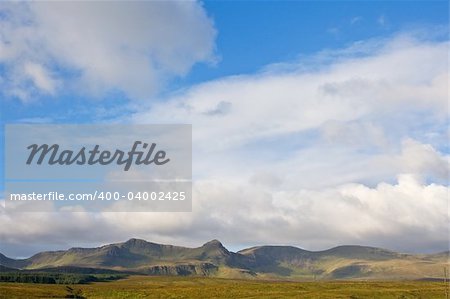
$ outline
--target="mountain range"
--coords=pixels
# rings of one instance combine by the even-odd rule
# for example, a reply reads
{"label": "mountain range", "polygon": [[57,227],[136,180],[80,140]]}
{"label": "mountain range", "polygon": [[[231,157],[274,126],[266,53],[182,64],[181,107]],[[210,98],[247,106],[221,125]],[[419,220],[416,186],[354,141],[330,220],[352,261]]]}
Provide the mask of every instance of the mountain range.
{"label": "mountain range", "polygon": [[291,246],[257,246],[234,252],[228,250],[217,240],[210,241],[197,248],[158,244],[139,239],[131,239],[125,242],[106,245],[95,248],[73,248],[66,250],[41,252],[25,259],[12,259],[0,253],[0,272],[22,271],[29,272],[109,273],[122,273],[152,275],[196,275],[232,278],[297,279],[442,279],[449,264],[449,252],[433,254],[405,254],[379,248],[362,246],[341,246],[322,251],[310,251]]}

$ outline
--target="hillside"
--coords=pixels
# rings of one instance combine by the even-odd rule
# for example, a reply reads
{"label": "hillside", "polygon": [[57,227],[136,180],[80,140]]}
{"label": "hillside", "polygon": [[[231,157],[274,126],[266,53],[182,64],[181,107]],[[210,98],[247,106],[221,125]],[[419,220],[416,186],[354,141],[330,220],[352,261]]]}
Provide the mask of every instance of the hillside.
{"label": "hillside", "polygon": [[68,250],[42,252],[25,259],[16,260],[0,254],[0,271],[11,271],[11,269],[19,269],[29,271],[46,270],[66,272],[70,269],[76,269],[77,273],[83,272],[87,273],[108,271],[157,275],[193,275],[244,278],[334,279],[419,279],[440,278],[444,276],[444,268],[449,266],[448,252],[426,255],[417,255],[403,254],[379,248],[359,246],[341,246],[322,251],[310,251],[290,246],[262,246],[245,249],[235,253],[228,250],[217,240],[210,241],[197,248],[192,248],[154,243],[138,239],[131,239],[125,242],[107,245],[95,248],[72,248]]}

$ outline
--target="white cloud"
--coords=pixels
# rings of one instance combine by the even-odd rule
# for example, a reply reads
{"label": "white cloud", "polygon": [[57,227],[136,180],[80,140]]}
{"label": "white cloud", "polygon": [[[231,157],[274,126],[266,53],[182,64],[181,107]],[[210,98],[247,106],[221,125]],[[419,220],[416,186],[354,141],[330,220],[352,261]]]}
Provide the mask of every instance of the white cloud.
{"label": "white cloud", "polygon": [[[351,243],[378,246],[407,251],[440,251],[448,247],[448,143],[441,141],[448,137],[447,69],[448,43],[418,40],[404,35],[390,39],[357,44],[341,51],[321,53],[309,61],[268,68],[262,73],[224,78],[195,86],[168,99],[153,103],[152,108],[132,116],[134,122],[175,123],[192,123],[194,154],[194,196],[192,213],[105,213],[88,215],[78,227],[81,216],[60,214],[53,217],[36,214],[1,217],[1,237],[7,244],[37,241],[55,244],[65,239],[71,244],[120,241],[132,237],[140,237],[154,241],[178,244],[197,245],[209,239],[218,238],[235,247],[265,243],[292,244],[312,249]],[[86,227],[95,227],[95,232],[86,237]],[[55,223],[59,230],[49,229],[51,223]],[[323,62],[311,68],[311,62]],[[42,226],[30,227],[30,223],[38,223]]]}
{"label": "white cloud", "polygon": [[259,244],[291,244],[310,249],[320,249],[343,244],[364,244],[417,252],[446,249],[448,234],[447,201],[448,187],[433,184],[424,185],[409,174],[400,175],[396,184],[381,183],[373,188],[358,184],[346,184],[318,191],[303,189],[288,191],[274,191],[249,183],[236,184],[231,181],[200,181],[194,184],[194,202],[193,213],[104,213],[100,214],[86,213],[2,213],[0,220],[1,227],[9,229],[1,231],[2,242],[13,244],[39,243],[56,244],[59,248],[81,244],[97,244],[122,241],[131,237],[139,237],[154,241],[195,246],[209,239],[218,238],[228,244],[244,246]]}
{"label": "white cloud", "polygon": [[[141,2],[45,2],[1,3],[0,10],[3,16],[0,20],[0,62],[8,67],[4,75],[12,82],[3,89],[16,89],[25,94],[29,94],[29,88],[25,83],[26,75],[30,76],[39,91],[55,93],[55,85],[48,75],[53,69],[60,77],[65,79],[65,86],[75,92],[81,90],[91,95],[102,96],[106,91],[115,90],[123,92],[130,98],[146,99],[154,95],[170,77],[185,75],[194,63],[213,61],[215,30],[212,23],[199,3],[191,1],[178,2],[145,1]],[[16,97],[21,95],[16,91]]]}
{"label": "white cloud", "polygon": [[46,92],[50,94],[55,94],[56,84],[55,80],[51,77],[46,69],[40,65],[36,63],[26,63],[24,66],[24,74],[30,78],[35,86],[41,90]]}
{"label": "white cloud", "polygon": [[[134,116],[135,122],[193,122],[194,173],[212,183],[201,185],[204,201],[195,219],[208,218],[197,229],[205,225],[233,242],[247,242],[291,243],[314,248],[345,243],[374,244],[397,249],[410,250],[445,249],[447,244],[446,193],[449,189],[444,186],[448,179],[448,157],[440,151],[443,143],[428,137],[431,130],[442,139],[448,135],[445,126],[448,119],[448,71],[447,66],[448,42],[425,41],[406,34],[389,39],[361,42],[340,51],[328,51],[310,59],[315,62],[326,62],[312,67],[309,61],[268,68],[259,74],[225,78],[196,86],[187,91]],[[219,114],[210,114],[223,103],[227,103],[227,109]],[[250,177],[250,184],[242,183]],[[234,236],[238,230],[242,238]],[[398,176],[399,184],[393,184]]]}
{"label": "white cloud", "polygon": [[[379,43],[368,43],[372,48],[368,49],[366,44],[360,44],[350,47],[351,51],[341,51],[340,57],[335,54],[324,54],[333,57],[333,62],[320,67],[316,65],[314,70],[304,66],[309,63],[292,64],[287,72],[270,70],[259,74],[224,78],[195,86],[187,91],[152,106],[149,111],[136,114],[133,119],[137,122],[190,122],[194,124],[194,141],[202,150],[216,148],[235,148],[250,143],[282,135],[301,132],[308,130],[321,129],[331,122],[357,125],[362,122],[364,127],[360,132],[370,127],[371,134],[379,139],[377,143],[385,143],[383,132],[389,126],[389,134],[397,139],[410,131],[413,126],[417,126],[431,120],[442,123],[447,115],[447,86],[448,78],[446,61],[448,46],[448,42],[422,42],[406,36],[399,37]],[[210,114],[225,103],[227,108],[219,114]],[[347,53],[358,53],[357,47],[366,53],[362,56],[356,56]],[[209,141],[215,136],[221,136],[215,143]]]}
{"label": "white cloud", "polygon": [[414,173],[420,176],[424,176],[428,175],[434,178],[439,178],[444,181],[448,180],[449,174],[449,160],[438,152],[430,144],[422,144],[416,141],[409,139],[404,140],[401,154],[398,159],[400,163],[401,172]]}

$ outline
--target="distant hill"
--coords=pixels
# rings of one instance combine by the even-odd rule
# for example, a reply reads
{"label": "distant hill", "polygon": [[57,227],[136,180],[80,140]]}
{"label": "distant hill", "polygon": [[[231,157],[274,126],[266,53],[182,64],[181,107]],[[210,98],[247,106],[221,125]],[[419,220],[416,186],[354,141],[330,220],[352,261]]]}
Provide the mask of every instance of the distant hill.
{"label": "distant hill", "polygon": [[68,250],[42,252],[25,259],[13,259],[0,254],[0,272],[23,271],[69,272],[82,273],[135,273],[153,275],[192,275],[226,277],[310,279],[430,279],[443,277],[445,268],[449,266],[449,252],[426,255],[403,254],[379,248],[359,246],[341,246],[322,251],[310,251],[290,246],[261,246],[245,249],[235,253],[228,250],[216,239],[195,248],[159,244],[137,239],[131,239],[125,242],[107,245],[95,248],[72,248]]}

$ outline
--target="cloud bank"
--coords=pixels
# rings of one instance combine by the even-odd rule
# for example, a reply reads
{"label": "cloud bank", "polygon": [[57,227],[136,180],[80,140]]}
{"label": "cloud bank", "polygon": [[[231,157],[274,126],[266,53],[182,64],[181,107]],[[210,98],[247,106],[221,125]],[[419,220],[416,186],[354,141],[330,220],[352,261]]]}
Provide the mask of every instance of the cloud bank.
{"label": "cloud bank", "polygon": [[260,244],[292,244],[309,249],[323,249],[341,244],[364,244],[411,252],[430,252],[444,250],[448,244],[448,214],[447,205],[448,187],[434,184],[424,185],[411,175],[400,175],[396,184],[381,183],[373,188],[360,184],[347,184],[318,191],[305,189],[273,191],[253,183],[238,183],[226,181],[205,181],[194,183],[194,213],[138,213],[110,212],[97,214],[87,213],[14,213],[2,211],[0,222],[2,229],[3,250],[13,256],[27,256],[38,250],[48,249],[50,243],[55,249],[71,246],[89,245],[123,241],[133,236],[155,241],[196,246],[209,239],[218,238],[235,248]]}
{"label": "cloud bank", "polygon": [[0,4],[0,63],[5,68],[0,83],[3,96],[17,98],[23,101],[30,101],[39,96],[50,96],[68,89],[71,93],[97,97],[111,91],[120,92],[130,99],[148,99],[160,91],[165,81],[176,76],[184,76],[196,62],[212,62],[214,58],[214,43],[216,32],[212,22],[201,5],[192,1],[159,1],[153,2],[143,1],[126,3],[122,2],[4,2]]}

